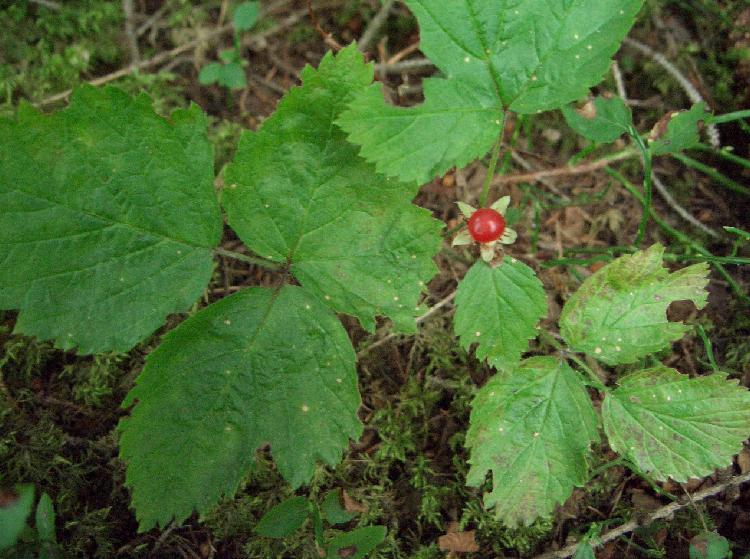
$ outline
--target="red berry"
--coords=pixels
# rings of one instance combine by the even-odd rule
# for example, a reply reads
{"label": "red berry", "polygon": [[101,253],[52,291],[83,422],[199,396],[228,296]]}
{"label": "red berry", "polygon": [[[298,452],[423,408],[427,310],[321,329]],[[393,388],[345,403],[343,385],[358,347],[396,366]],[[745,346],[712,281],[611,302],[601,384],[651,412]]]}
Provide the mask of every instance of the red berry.
{"label": "red berry", "polygon": [[471,216],[468,222],[468,230],[474,240],[480,243],[489,243],[495,241],[501,237],[505,229],[505,219],[500,213],[490,208],[483,208],[474,212]]}

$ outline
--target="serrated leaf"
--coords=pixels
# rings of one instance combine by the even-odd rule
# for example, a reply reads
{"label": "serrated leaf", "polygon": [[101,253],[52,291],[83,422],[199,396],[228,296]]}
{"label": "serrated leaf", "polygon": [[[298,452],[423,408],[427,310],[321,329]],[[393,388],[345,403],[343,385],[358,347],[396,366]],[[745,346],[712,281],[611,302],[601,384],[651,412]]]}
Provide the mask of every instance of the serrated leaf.
{"label": "serrated leaf", "polygon": [[445,78],[425,80],[425,103],[409,110],[387,106],[376,86],[360,94],[338,121],[367,160],[377,162],[379,170],[406,180],[416,180],[423,183],[454,166],[460,166],[485,154],[497,139],[504,109],[522,113],[533,113],[556,108],[585,95],[590,87],[599,82],[606,71],[611,57],[632,25],[643,0],[469,0],[447,3],[443,0],[406,0],[420,24],[420,48],[441,71]]}
{"label": "serrated leaf", "polygon": [[492,472],[493,490],[485,496],[485,505],[496,509],[497,516],[509,525],[530,524],[539,516],[549,516],[557,504],[563,503],[577,486],[582,486],[588,479],[588,466],[591,443],[598,441],[598,419],[583,382],[567,364],[551,357],[534,357],[524,361],[514,370],[494,375],[478,393],[473,402],[466,442],[471,454],[467,485],[481,486],[488,471]]}
{"label": "serrated leaf", "polygon": [[385,526],[368,526],[363,528],[359,528],[351,531],[342,533],[332,538],[327,547],[326,559],[363,559],[381,543],[386,537],[387,531]]}
{"label": "serrated leaf", "polygon": [[288,536],[295,532],[300,528],[307,518],[310,511],[308,501],[305,497],[297,496],[286,499],[268,511],[261,519],[255,528],[255,532],[263,536],[274,538],[283,538]]}
{"label": "serrated leaf", "polygon": [[333,525],[346,523],[354,518],[355,514],[346,511],[341,504],[341,490],[337,488],[327,493],[321,504],[321,511],[328,522]]}
{"label": "serrated leaf", "polygon": [[246,1],[238,5],[235,9],[233,16],[233,25],[237,31],[246,31],[251,29],[256,24],[259,14],[259,2],[255,1]]}
{"label": "serrated leaf", "polygon": [[32,509],[35,491],[33,485],[27,484],[15,486],[13,493],[3,491],[2,498],[0,502],[0,551],[11,547],[16,544],[17,539],[26,525],[26,521],[30,514]]}
{"label": "serrated leaf", "polygon": [[53,504],[49,495],[45,492],[41,496],[36,508],[35,517],[35,527],[40,541],[50,543],[56,543],[55,514]]}
{"label": "serrated leaf", "polygon": [[731,465],[733,455],[741,451],[743,442],[750,434],[750,392],[722,374],[691,378],[665,366],[659,366],[631,374],[620,380],[618,388],[606,396],[601,409],[605,430],[611,447],[658,480],[672,479],[678,482],[686,482],[689,478],[709,475],[717,468]]}
{"label": "serrated leaf", "polygon": [[699,124],[707,120],[711,115],[706,109],[705,103],[699,103],[692,106],[690,110],[673,113],[667,117],[666,130],[662,130],[658,123],[649,140],[648,148],[653,156],[675,153],[694,147],[700,143]]}
{"label": "serrated leaf", "polygon": [[472,344],[477,343],[476,355],[479,360],[486,359],[497,368],[516,365],[521,355],[528,347],[528,340],[536,336],[536,325],[547,313],[547,301],[543,286],[531,268],[514,258],[506,256],[500,265],[493,267],[482,261],[477,261],[461,281],[457,289],[454,328],[460,338],[462,346],[468,349]]}
{"label": "serrated leaf", "polygon": [[666,314],[667,307],[674,301],[691,300],[700,309],[708,302],[706,289],[708,268],[706,263],[695,264],[670,274],[663,266],[662,259],[664,247],[658,243],[646,250],[623,256],[610,263],[585,280],[579,289],[565,304],[560,318],[561,334],[568,344],[577,351],[584,352],[609,365],[629,363],[668,347],[670,343],[682,337],[689,328],[684,323],[668,322]]}
{"label": "serrated leaf", "polygon": [[438,233],[443,224],[432,218],[429,212],[410,204],[417,188],[383,178],[356,154],[356,148],[346,142],[342,133],[332,123],[355,91],[363,89],[372,79],[372,71],[354,45],[334,56],[326,55],[317,71],[309,67],[303,71],[303,86],[290,91],[258,133],[245,132],[233,162],[227,168],[223,202],[229,222],[247,246],[260,255],[275,261],[289,263],[293,274],[301,284],[337,311],[356,316],[367,330],[374,330],[376,315],[390,316],[400,331],[415,331],[414,309],[424,285],[437,271],[432,259],[441,243]]}
{"label": "serrated leaf", "polygon": [[599,96],[584,105],[580,110],[567,105],[562,107],[562,112],[566,121],[571,128],[589,140],[599,143],[609,143],[628,133],[633,126],[631,110],[620,97],[608,98]]}
{"label": "serrated leaf", "polygon": [[352,345],[338,319],[327,307],[299,287],[286,286],[277,291],[264,288],[250,288],[210,305],[169,333],[159,347],[147,358],[146,366],[123,405],[136,404],[129,417],[121,420],[121,455],[128,464],[126,482],[132,491],[132,499],[142,531],[158,524],[163,527],[174,517],[179,523],[196,509],[203,514],[223,495],[232,495],[253,461],[254,450],[268,441],[280,472],[294,488],[310,480],[317,460],[336,465],[350,438],[357,438],[363,430],[356,414],[360,403]]}
{"label": "serrated leaf", "polygon": [[573,559],[597,559],[593,549],[591,545],[588,541],[584,541],[577,546]]}
{"label": "serrated leaf", "polygon": [[0,309],[21,309],[14,331],[52,340],[62,349],[78,348],[80,353],[127,351],[162,325],[168,314],[185,311],[203,293],[213,269],[212,250],[220,240],[222,222],[213,188],[213,152],[206,136],[206,117],[196,106],[174,112],[169,121],[155,115],[147,95],[133,99],[118,89],[83,86],[74,93],[69,108],[46,117],[28,106],[22,107],[16,122],[0,121]]}

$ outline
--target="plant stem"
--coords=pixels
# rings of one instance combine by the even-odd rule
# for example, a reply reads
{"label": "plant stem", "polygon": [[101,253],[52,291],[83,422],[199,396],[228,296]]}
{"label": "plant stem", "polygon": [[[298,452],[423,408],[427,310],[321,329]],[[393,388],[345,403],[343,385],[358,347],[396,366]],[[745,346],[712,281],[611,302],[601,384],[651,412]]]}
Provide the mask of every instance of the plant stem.
{"label": "plant stem", "polygon": [[480,198],[479,203],[480,208],[485,206],[488,196],[490,186],[494,177],[502,147],[504,134],[506,116],[506,112],[504,112],[500,122],[500,133],[493,149],[490,162]]}
{"label": "plant stem", "polygon": [[744,110],[716,116],[710,119],[710,122],[714,124],[720,124],[737,120],[748,118],[750,118],[750,110]]}
{"label": "plant stem", "polygon": [[746,168],[750,168],[750,160],[739,156],[725,149],[716,149],[710,146],[703,144],[699,144],[694,148],[701,151],[713,154],[726,160]]}
{"label": "plant stem", "polygon": [[713,350],[713,346],[711,341],[702,325],[698,324],[695,327],[698,334],[701,339],[702,339],[708,360],[713,372],[718,374],[721,370],[716,362]]}
{"label": "plant stem", "polygon": [[276,270],[281,268],[282,264],[271,261],[263,258],[255,257],[232,251],[227,250],[220,248],[215,248],[214,253],[225,257],[260,266],[272,270]]}
{"label": "plant stem", "polygon": [[[699,243],[695,241],[687,235],[675,229],[668,224],[658,215],[653,207],[650,209],[651,216],[658,225],[669,235],[679,241],[684,243],[703,256],[712,263],[715,268],[724,278],[738,297],[741,300],[746,304],[750,304],[750,299],[741,288],[720,262],[716,262],[714,255]],[[605,171],[619,182],[640,202],[644,203],[643,197],[636,187],[632,184],[619,172],[611,168],[606,168]]]}
{"label": "plant stem", "polygon": [[727,177],[714,168],[683,154],[677,153],[672,156],[687,166],[701,172],[715,180],[719,184],[728,189],[746,196],[750,196],[750,189]]}
{"label": "plant stem", "polygon": [[634,245],[640,246],[644,239],[647,225],[651,215],[652,194],[652,175],[653,169],[651,152],[648,149],[644,141],[635,129],[631,127],[630,134],[634,142],[638,148],[642,157],[644,168],[643,188],[644,194],[642,201],[643,209],[642,217],[639,226]]}
{"label": "plant stem", "polygon": [[608,389],[590,367],[577,356],[565,347],[551,334],[545,330],[539,329],[539,337],[551,345],[555,348],[555,349],[574,362],[590,377],[592,386],[601,391],[608,391]]}

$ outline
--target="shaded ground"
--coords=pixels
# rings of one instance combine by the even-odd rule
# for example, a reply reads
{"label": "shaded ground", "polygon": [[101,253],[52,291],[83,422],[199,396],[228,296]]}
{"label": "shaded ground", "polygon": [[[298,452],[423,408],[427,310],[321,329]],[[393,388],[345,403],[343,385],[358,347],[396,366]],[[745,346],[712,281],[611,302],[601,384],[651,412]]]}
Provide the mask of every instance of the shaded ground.
{"label": "shaded ground", "polygon": [[[645,480],[620,467],[606,468],[549,520],[516,530],[506,529],[482,508],[480,491],[464,487],[467,454],[463,447],[470,397],[492,372],[459,347],[452,333],[450,304],[425,321],[417,337],[393,339],[369,350],[374,341],[351,319],[343,319],[361,353],[359,368],[366,431],[337,469],[319,468],[307,494],[315,498],[338,486],[367,508],[350,525],[385,524],[389,537],[372,557],[444,558],[436,543],[452,522],[475,533],[481,551],[474,557],[531,556],[578,540],[594,521],[612,527],[670,502]],[[310,528],[287,540],[272,541],[252,535],[253,526],[268,508],[290,494],[266,453],[259,452],[257,465],[235,498],[224,502],[201,523],[195,517],[179,527],[137,535],[113,430],[120,416],[119,404],[142,366],[144,356],[159,343],[159,333],[128,354],[80,358],[31,339],[12,335],[14,313],[4,312],[0,322],[0,486],[26,481],[51,494],[58,515],[57,531],[67,557],[317,557]],[[217,145],[217,171],[229,159],[242,127],[256,128],[272,111],[283,92],[298,83],[299,69],[320,60],[327,46],[310,23],[304,1],[273,1],[263,22],[242,42],[249,87],[237,92],[199,85],[197,71],[231,43],[230,33],[214,33],[228,22],[231,2],[134,1],[138,56],[145,61],[179,46],[196,45],[113,83],[132,92],[147,90],[161,113],[194,101],[212,116],[211,134]],[[621,185],[599,170],[499,187],[510,191],[520,238],[512,251],[538,270],[550,297],[549,325],[555,322],[563,302],[584,277],[633,240],[641,208]],[[131,58],[120,1],[75,0],[45,7],[43,2],[0,3],[0,28],[12,30],[0,39],[0,113],[11,114],[23,99],[38,103],[81,82],[104,76],[127,66]],[[750,107],[750,4],[739,0],[649,1],[630,37],[646,43],[675,63],[717,113]],[[736,558],[750,554],[750,488],[744,487],[682,510],[672,521],[656,523],[602,547],[598,557],[685,556],[693,534],[714,527],[733,542]],[[693,151],[689,155],[722,173],[717,179],[671,158],[657,161],[657,169],[679,206],[715,231],[728,224],[750,230],[749,197],[726,188],[721,176],[747,186],[749,171],[710,152]],[[750,387],[750,314],[727,279],[714,275],[708,309],[699,314],[690,306],[673,305],[672,315],[704,326],[712,341],[718,366]],[[506,175],[561,167],[585,147],[555,111],[509,123],[507,138],[515,138],[514,157],[507,161]],[[616,56],[639,130],[647,130],[667,111],[691,105],[685,91],[651,59],[626,45]],[[478,163],[424,186],[416,202],[452,226],[457,218],[455,200],[477,201],[486,165]],[[343,45],[361,36],[379,7],[378,1],[335,0],[315,3],[321,26]],[[417,28],[407,9],[398,3],[369,51],[374,61],[419,57]],[[273,281],[266,271],[229,260],[218,265],[206,298],[213,301],[242,286]],[[441,273],[430,283],[430,305],[450,295],[474,257],[448,250],[437,257]],[[692,375],[712,369],[704,345],[697,335],[689,335],[663,357],[666,363]],[[732,252],[729,239],[714,240],[677,216],[675,207],[656,197],[657,208],[667,222],[719,256]],[[430,69],[384,75],[396,103],[411,104],[420,101],[420,79]],[[722,127],[722,142],[746,159],[750,154],[750,130],[740,124]],[[695,251],[653,224],[649,236],[666,244],[676,265],[686,262]],[[730,469],[688,487],[692,492],[750,468],[750,453]],[[747,294],[750,267],[730,268],[734,289]],[[640,162],[630,159],[612,165],[636,184],[640,179]],[[595,467],[615,458],[606,448],[599,448]],[[611,74],[597,90],[618,92]],[[227,232],[224,248],[235,249],[239,243]],[[659,489],[682,495],[682,487],[665,484]],[[535,346],[532,352],[549,353],[549,347]]]}

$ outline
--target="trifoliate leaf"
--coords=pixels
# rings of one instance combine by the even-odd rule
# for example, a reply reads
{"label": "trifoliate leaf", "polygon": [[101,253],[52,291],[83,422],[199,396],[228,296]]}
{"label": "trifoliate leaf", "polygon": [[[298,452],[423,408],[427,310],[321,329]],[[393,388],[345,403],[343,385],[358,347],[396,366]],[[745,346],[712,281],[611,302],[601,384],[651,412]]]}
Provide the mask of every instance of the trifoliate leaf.
{"label": "trifoliate leaf", "polygon": [[247,83],[244,69],[240,63],[235,62],[231,62],[223,65],[221,73],[218,80],[219,84],[230,89],[241,89],[245,87]]}
{"label": "trifoliate leaf", "polygon": [[589,140],[599,143],[609,143],[628,133],[633,125],[630,108],[619,97],[607,98],[599,96],[583,105],[579,110],[567,105],[562,107],[562,112],[568,125],[574,130]]}
{"label": "trifoliate leaf", "polygon": [[583,382],[567,364],[551,357],[535,357],[522,362],[517,369],[496,375],[480,390],[473,402],[467,441],[471,454],[467,483],[472,486],[481,486],[488,471],[492,472],[493,490],[484,496],[486,507],[495,507],[498,517],[509,525],[529,524],[539,516],[549,516],[556,505],[565,501],[576,486],[582,486],[588,479],[588,466],[591,442],[598,442],[598,419]]}
{"label": "trifoliate leaf", "polygon": [[263,536],[274,538],[284,538],[296,532],[302,525],[308,517],[310,510],[309,501],[304,497],[297,496],[286,499],[265,513],[255,528],[255,532]]}
{"label": "trifoliate leaf", "polygon": [[690,378],[664,365],[631,374],[620,380],[618,388],[606,396],[602,406],[604,426],[611,447],[658,480],[672,479],[678,482],[686,482],[689,478],[709,475],[717,468],[728,466],[750,433],[750,392],[722,374]]}
{"label": "trifoliate leaf", "polygon": [[671,113],[657,123],[650,135],[648,148],[653,156],[675,153],[694,147],[700,143],[699,124],[710,118],[711,114],[707,112],[705,103],[694,104],[690,110]]}
{"label": "trifoliate leaf", "polygon": [[506,256],[500,265],[493,267],[482,261],[477,261],[459,284],[456,296],[456,308],[454,327],[461,340],[462,346],[468,349],[472,344],[477,343],[476,356],[481,360],[487,358],[492,365],[499,367],[515,366],[528,346],[528,340],[536,336],[536,324],[547,314],[547,301],[543,286],[532,270],[517,259]]}
{"label": "trifoliate leaf", "polygon": [[342,533],[332,538],[327,547],[326,559],[363,559],[381,543],[386,538],[387,530],[385,526],[369,526]]}
{"label": "trifoliate leaf", "polygon": [[409,109],[391,107],[386,104],[377,85],[361,93],[338,121],[367,160],[377,162],[378,170],[403,179],[423,183],[449,169],[484,155],[498,138],[504,110],[533,113],[556,108],[585,95],[590,87],[599,82],[606,71],[611,57],[632,25],[643,0],[474,0],[466,2],[446,2],[442,0],[406,0],[420,24],[420,48],[442,72],[444,78],[424,81],[425,104]]}
{"label": "trifoliate leaf", "polygon": [[11,547],[16,543],[19,536],[26,526],[26,522],[31,512],[33,504],[35,491],[33,485],[27,484],[15,486],[13,491],[3,491],[0,495],[3,498],[0,502],[0,551],[4,550]]}
{"label": "trifoliate leaf", "polygon": [[438,233],[442,225],[431,217],[429,212],[410,204],[417,189],[380,176],[360,157],[332,122],[355,91],[363,89],[372,79],[372,65],[365,65],[361,54],[352,45],[335,56],[326,55],[317,71],[309,67],[303,71],[303,86],[290,91],[258,133],[245,132],[234,160],[227,169],[223,201],[230,223],[248,247],[260,255],[275,261],[290,263],[292,272],[301,284],[337,311],[356,316],[366,329],[373,331],[376,315],[390,316],[401,331],[415,331],[414,310],[424,285],[437,271],[432,259],[441,243]]}
{"label": "trifoliate leaf", "polygon": [[0,121],[0,309],[21,309],[16,324],[16,332],[54,340],[58,347],[69,350],[77,345],[80,353],[126,351],[162,325],[167,314],[185,311],[200,296],[213,270],[212,249],[220,239],[222,223],[213,188],[213,152],[206,136],[206,117],[196,106],[175,112],[168,121],[155,114],[146,95],[133,99],[118,89],[83,86],[74,93],[70,107],[47,117],[26,106],[21,109],[16,122]]}
{"label": "trifoliate leaf", "polygon": [[667,307],[674,301],[692,300],[699,309],[705,306],[707,299],[708,265],[704,263],[695,264],[670,274],[663,266],[662,259],[664,247],[656,244],[646,250],[620,257],[585,280],[577,292],[566,303],[560,317],[561,333],[568,344],[577,351],[584,352],[609,365],[631,363],[640,358],[668,347],[670,343],[682,337],[689,328],[684,323],[668,322],[666,314]]}
{"label": "trifoliate leaf", "polygon": [[137,402],[130,416],[121,422],[121,454],[128,464],[126,483],[133,491],[132,499],[142,531],[159,524],[163,527],[174,517],[179,523],[196,509],[203,514],[223,495],[232,495],[253,461],[254,450],[268,442],[280,472],[294,488],[310,480],[317,460],[333,465],[338,463],[350,439],[360,436],[362,428],[356,414],[360,402],[352,346],[345,331],[331,310],[299,287],[287,286],[280,289],[250,288],[209,306],[169,333],[162,344],[147,358],[146,366],[123,406]]}
{"label": "trifoliate leaf", "polygon": [[256,24],[259,14],[259,1],[245,1],[238,5],[235,9],[233,16],[233,24],[236,31],[246,31],[251,29]]}

